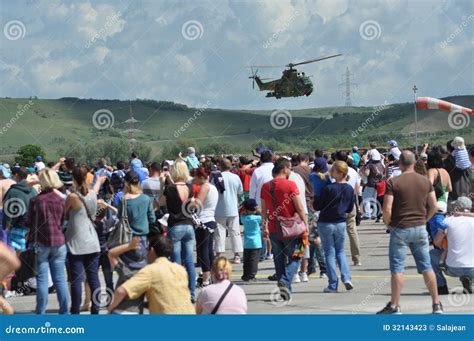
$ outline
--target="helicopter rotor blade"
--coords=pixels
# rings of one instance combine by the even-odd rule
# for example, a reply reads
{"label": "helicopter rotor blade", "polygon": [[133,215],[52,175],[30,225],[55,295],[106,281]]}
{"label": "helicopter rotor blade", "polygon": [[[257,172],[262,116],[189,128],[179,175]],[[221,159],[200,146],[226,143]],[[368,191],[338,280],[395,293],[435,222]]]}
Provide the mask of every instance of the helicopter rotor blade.
{"label": "helicopter rotor blade", "polygon": [[337,55],[332,55],[318,58],[305,61],[297,63],[290,63],[285,66],[287,67],[293,67],[299,65],[307,64],[311,63],[328,59],[340,56],[342,56],[342,54],[335,54]]}
{"label": "helicopter rotor blade", "polygon": [[249,68],[254,68],[252,67],[261,68],[278,68],[287,67],[284,65],[249,65],[244,67]]}

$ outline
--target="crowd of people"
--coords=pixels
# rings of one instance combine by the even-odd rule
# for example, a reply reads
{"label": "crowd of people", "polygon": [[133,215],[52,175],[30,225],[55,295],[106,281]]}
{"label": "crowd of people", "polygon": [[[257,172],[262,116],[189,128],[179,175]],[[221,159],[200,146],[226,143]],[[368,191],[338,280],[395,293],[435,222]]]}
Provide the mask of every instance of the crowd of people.
{"label": "crowd of people", "polygon": [[[474,149],[467,150],[462,137],[456,137],[445,146],[424,146],[419,153],[400,149],[396,141],[388,141],[386,152],[380,152],[374,142],[363,153],[356,145],[349,151],[279,154],[264,148],[257,148],[251,156],[200,156],[192,146],[174,160],[144,164],[134,152],[127,162],[121,161],[111,167],[104,158],[92,167],[77,164],[73,158],[62,158],[57,162],[44,163],[39,155],[33,165],[0,165],[0,279],[1,285],[0,310],[10,314],[14,311],[5,298],[11,292],[36,292],[36,314],[46,314],[49,292],[56,291],[60,314],[78,314],[85,309],[96,315],[105,306],[112,314],[142,314],[146,309],[153,314],[246,314],[247,300],[244,290],[231,280],[232,264],[243,264],[242,283],[256,281],[260,261],[273,260],[275,272],[267,279],[276,282],[282,300],[291,300],[294,283],[309,281],[309,275],[317,273],[329,282],[323,293],[337,293],[341,287],[350,292],[355,286],[345,249],[346,233],[349,240],[352,266],[362,266],[362,257],[357,226],[364,220],[373,220],[390,233],[389,252],[392,298],[379,314],[398,314],[406,255],[409,248],[432,298],[432,313],[444,313],[439,295],[449,294],[445,275],[459,278],[465,291],[471,294],[474,271],[474,217],[472,204]],[[19,274],[27,266],[33,267],[32,278],[23,279]],[[225,258],[227,236],[230,240],[232,257]],[[101,285],[99,271],[103,274],[105,289]]]}

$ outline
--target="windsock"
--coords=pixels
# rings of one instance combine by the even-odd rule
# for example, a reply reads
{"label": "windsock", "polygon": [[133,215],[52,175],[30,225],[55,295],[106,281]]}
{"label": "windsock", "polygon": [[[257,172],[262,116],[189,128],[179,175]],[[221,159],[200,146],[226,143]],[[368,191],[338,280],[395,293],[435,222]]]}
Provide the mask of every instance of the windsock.
{"label": "windsock", "polygon": [[416,105],[417,109],[436,109],[449,112],[460,112],[471,115],[473,114],[473,110],[459,105],[442,100],[434,98],[428,97],[418,97],[416,100]]}

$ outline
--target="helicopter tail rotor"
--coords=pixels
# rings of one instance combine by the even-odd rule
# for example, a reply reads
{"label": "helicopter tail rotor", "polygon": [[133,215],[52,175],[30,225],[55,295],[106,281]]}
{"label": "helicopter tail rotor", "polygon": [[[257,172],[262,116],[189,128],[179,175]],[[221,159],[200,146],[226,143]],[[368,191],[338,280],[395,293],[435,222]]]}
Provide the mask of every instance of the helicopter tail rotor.
{"label": "helicopter tail rotor", "polygon": [[254,73],[253,68],[251,68],[252,76],[249,77],[249,79],[252,79],[252,87],[254,90],[255,86],[255,80],[257,76],[258,69],[256,69]]}

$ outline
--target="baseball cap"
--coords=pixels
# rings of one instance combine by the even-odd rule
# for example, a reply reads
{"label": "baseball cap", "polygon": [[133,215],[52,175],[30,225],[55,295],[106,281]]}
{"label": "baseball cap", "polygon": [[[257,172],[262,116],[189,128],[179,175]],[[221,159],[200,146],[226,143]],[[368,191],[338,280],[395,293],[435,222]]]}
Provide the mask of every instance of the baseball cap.
{"label": "baseball cap", "polygon": [[187,150],[187,154],[195,154],[195,148],[193,147],[188,147]]}
{"label": "baseball cap", "polygon": [[352,151],[357,152],[358,151],[358,147],[357,146],[353,146],[352,149]]}
{"label": "baseball cap", "polygon": [[313,170],[316,172],[324,173],[328,172],[327,160],[323,157],[319,157],[314,160],[314,166]]}
{"label": "baseball cap", "polygon": [[41,162],[43,160],[42,157],[42,155],[41,157],[40,155],[36,157],[36,161]]}
{"label": "baseball cap", "polygon": [[390,140],[386,143],[390,146],[393,147],[397,147],[398,145],[396,141],[394,140]]}

